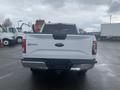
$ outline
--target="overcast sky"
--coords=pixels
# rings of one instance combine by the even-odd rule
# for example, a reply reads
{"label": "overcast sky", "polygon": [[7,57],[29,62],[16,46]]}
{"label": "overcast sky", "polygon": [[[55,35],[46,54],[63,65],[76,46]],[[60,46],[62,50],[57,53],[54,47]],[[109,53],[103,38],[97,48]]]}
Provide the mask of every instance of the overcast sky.
{"label": "overcast sky", "polygon": [[18,20],[22,20],[25,22],[35,22],[36,19],[45,19],[47,23],[49,21],[50,21],[54,23],[56,22],[73,23],[77,24],[78,27],[81,28],[85,29],[89,31],[98,30],[100,29],[100,24],[103,23],[109,22],[109,15],[113,15],[113,17],[112,21],[115,22],[120,22],[120,15],[119,17],[120,11],[120,0],[0,0],[0,22],[1,22],[6,18],[11,18],[15,25]]}

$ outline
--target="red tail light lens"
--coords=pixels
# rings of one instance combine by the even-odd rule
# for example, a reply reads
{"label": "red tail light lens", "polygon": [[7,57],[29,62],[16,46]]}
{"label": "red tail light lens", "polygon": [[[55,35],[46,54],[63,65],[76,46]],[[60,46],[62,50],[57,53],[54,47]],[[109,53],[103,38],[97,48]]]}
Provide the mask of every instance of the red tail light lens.
{"label": "red tail light lens", "polygon": [[26,39],[23,39],[22,41],[22,45],[23,53],[26,53]]}
{"label": "red tail light lens", "polygon": [[92,52],[93,55],[96,55],[97,53],[97,41],[93,41]]}

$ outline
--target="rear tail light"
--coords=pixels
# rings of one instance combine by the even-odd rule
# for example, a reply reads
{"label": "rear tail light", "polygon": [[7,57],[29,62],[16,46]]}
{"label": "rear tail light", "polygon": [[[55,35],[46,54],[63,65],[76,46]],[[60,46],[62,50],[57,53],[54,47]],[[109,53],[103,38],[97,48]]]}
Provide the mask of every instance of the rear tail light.
{"label": "rear tail light", "polygon": [[92,54],[95,55],[96,55],[97,51],[97,41],[93,41],[92,50]]}
{"label": "rear tail light", "polygon": [[26,53],[26,39],[23,39],[22,41],[22,45],[23,53]]}

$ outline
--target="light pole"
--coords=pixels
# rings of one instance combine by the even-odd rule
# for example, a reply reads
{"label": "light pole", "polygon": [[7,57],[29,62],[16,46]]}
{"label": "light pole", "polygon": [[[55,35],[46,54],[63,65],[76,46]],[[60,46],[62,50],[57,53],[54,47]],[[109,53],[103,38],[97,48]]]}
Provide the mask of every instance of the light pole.
{"label": "light pole", "polygon": [[110,25],[112,22],[112,15],[110,15]]}

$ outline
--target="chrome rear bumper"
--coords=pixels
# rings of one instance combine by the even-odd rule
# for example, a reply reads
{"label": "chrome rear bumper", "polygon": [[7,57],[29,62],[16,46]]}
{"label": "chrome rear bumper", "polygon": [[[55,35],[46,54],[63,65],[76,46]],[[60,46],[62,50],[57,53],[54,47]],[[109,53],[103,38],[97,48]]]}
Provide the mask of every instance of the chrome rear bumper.
{"label": "chrome rear bumper", "polygon": [[34,68],[41,69],[48,69],[45,63],[46,62],[41,62],[29,61],[22,61],[23,66],[26,67]]}
{"label": "chrome rear bumper", "polygon": [[94,67],[95,63],[97,63],[97,61],[95,60],[64,60],[54,59],[56,60],[51,59],[47,60],[49,59],[22,59],[22,63],[24,67],[27,67],[39,69],[46,69],[44,70],[49,69],[54,69],[69,70],[67,69],[72,70],[87,70]]}

